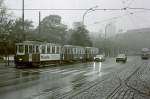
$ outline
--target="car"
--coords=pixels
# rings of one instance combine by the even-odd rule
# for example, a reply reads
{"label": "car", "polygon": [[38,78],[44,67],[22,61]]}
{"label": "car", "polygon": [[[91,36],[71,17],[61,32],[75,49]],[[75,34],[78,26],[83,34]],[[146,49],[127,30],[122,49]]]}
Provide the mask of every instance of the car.
{"label": "car", "polygon": [[94,61],[98,62],[102,62],[105,61],[105,56],[103,55],[97,55],[94,57]]}
{"label": "car", "polygon": [[116,62],[120,62],[121,61],[125,63],[126,63],[127,59],[127,56],[124,54],[119,54],[116,58]]}
{"label": "car", "polygon": [[141,51],[141,59],[149,59],[150,54],[150,50],[147,48],[142,48]]}

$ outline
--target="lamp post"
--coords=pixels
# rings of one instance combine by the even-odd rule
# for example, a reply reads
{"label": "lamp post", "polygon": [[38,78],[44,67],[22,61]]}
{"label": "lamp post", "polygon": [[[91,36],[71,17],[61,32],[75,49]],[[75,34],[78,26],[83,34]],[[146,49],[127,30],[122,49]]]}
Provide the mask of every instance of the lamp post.
{"label": "lamp post", "polygon": [[108,27],[112,24],[106,24],[105,29],[105,43],[104,41],[105,44],[104,45],[105,55],[107,55],[107,46],[106,48],[107,42],[106,44],[107,40],[106,41],[107,37],[107,31]]}
{"label": "lamp post", "polygon": [[82,19],[82,23],[84,26],[84,21],[85,17],[87,14],[88,13],[93,12],[91,11],[95,11],[95,9],[99,6],[94,6],[94,7],[87,9],[83,14]]}

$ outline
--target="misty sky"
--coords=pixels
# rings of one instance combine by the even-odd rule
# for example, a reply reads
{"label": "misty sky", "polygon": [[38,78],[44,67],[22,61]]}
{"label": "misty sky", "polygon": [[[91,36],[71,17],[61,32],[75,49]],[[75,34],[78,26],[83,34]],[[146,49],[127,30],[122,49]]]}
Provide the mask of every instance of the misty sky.
{"label": "misty sky", "polygon": [[[97,11],[97,10],[93,12],[87,14],[85,18],[85,25],[87,25],[88,30],[90,30],[92,32],[104,31],[105,25],[111,22],[115,25],[117,31],[121,29],[124,30],[137,28],[150,27],[150,11],[138,10],[118,11]],[[85,8],[87,9],[93,7],[97,5],[99,9],[100,8],[122,8],[129,5],[131,7],[137,7],[142,8],[140,7],[149,8],[150,2],[150,0],[25,0],[25,8],[42,8],[54,9],[63,8],[73,8],[73,9],[77,8],[77,9],[81,8]],[[68,25],[69,29],[71,27],[73,22],[80,21],[82,21],[82,16],[85,11],[41,11],[42,18],[43,18],[48,15],[56,14],[61,16],[62,18],[63,23]],[[35,26],[36,25],[38,24],[38,11],[25,11],[25,19],[28,19],[33,21]],[[5,5],[9,8],[22,8],[22,0],[5,0]],[[13,11],[15,17],[16,16],[21,16],[23,12],[19,11]],[[109,20],[108,19],[119,16],[123,16],[121,15],[125,15],[124,17],[121,17],[117,19]],[[134,12],[134,14],[126,15],[128,14],[131,12]]]}

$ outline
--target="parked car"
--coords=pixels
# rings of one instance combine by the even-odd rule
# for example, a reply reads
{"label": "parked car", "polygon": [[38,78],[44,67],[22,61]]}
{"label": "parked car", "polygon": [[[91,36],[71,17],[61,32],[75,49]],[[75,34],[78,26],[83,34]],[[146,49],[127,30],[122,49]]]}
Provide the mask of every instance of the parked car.
{"label": "parked car", "polygon": [[98,62],[102,62],[105,61],[105,56],[103,55],[97,55],[94,57],[94,61]]}
{"label": "parked car", "polygon": [[116,58],[116,62],[120,62],[121,61],[125,63],[127,60],[127,56],[124,54],[119,54]]}

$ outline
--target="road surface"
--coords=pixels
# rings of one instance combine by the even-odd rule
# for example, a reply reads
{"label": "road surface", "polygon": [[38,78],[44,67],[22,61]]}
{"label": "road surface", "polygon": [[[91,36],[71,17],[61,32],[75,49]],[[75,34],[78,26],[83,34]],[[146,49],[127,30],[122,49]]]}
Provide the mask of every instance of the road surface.
{"label": "road surface", "polygon": [[148,60],[141,60],[139,56],[133,57],[135,56],[131,56],[129,57],[128,58],[127,63],[117,63],[115,62],[115,58],[107,58],[105,62],[95,62],[81,63],[63,66],[51,67],[32,69],[34,68],[26,69],[18,69],[1,66],[0,73],[0,99],[150,99],[150,75],[150,61]]}

